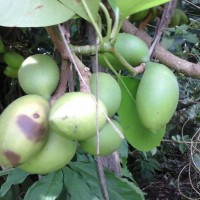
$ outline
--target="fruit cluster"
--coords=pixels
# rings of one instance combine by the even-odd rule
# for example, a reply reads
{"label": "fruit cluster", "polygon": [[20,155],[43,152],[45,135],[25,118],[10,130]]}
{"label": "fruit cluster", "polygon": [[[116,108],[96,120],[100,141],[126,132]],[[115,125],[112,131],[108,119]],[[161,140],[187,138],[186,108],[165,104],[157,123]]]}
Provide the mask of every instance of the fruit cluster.
{"label": "fruit cluster", "polygon": [[0,37],[0,61],[6,65],[6,66],[4,70],[4,74],[9,77],[13,78],[17,78],[18,76],[18,71],[21,65],[24,60],[23,56],[18,53],[14,52],[6,51],[6,49],[3,41]]}
{"label": "fruit cluster", "polygon": [[[117,132],[122,130],[119,122],[113,119],[109,122],[107,117],[112,117],[117,111],[119,107],[121,99],[121,90],[116,80],[111,75],[104,73],[92,74],[90,80],[91,93],[75,92],[66,93],[58,99],[54,105],[50,105],[49,101],[58,84],[59,78],[59,68],[53,59],[47,55],[37,54],[29,57],[23,61],[18,71],[18,80],[21,87],[26,94],[12,102],[2,113],[0,116],[0,165],[6,168],[19,166],[18,167],[33,174],[45,174],[57,170],[61,168],[71,161],[75,154],[79,144],[85,152],[95,155],[107,155],[117,150],[121,144],[122,139]],[[96,131],[99,135],[99,146],[97,147],[96,142],[97,140]],[[112,98],[116,98],[114,104]],[[96,84],[98,78],[98,89]]]}

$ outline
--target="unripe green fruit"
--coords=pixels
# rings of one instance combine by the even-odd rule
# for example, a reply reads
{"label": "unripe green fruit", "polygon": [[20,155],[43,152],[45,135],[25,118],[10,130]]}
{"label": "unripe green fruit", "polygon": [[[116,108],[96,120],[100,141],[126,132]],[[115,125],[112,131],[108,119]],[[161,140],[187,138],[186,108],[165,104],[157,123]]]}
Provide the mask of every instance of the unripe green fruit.
{"label": "unripe green fruit", "polygon": [[47,99],[49,99],[51,95],[55,90],[58,84],[59,80],[59,69],[56,63],[50,56],[41,54],[37,54],[35,55],[29,56],[22,64],[20,68],[18,73],[18,77],[19,83],[21,87],[26,94],[37,94],[46,98]]}
{"label": "unripe green fruit", "polygon": [[13,78],[17,78],[18,76],[18,70],[9,66],[8,66],[4,69],[3,73],[8,77]]}
{"label": "unripe green fruit", "polygon": [[29,159],[34,155],[40,151],[44,145],[47,139],[48,123],[49,103],[43,98],[37,95],[26,95],[15,100],[5,109],[1,115],[0,120],[0,165],[6,167],[13,167],[23,163]]}
{"label": "unripe green fruit", "polygon": [[143,75],[137,91],[136,98],[136,107],[140,118],[145,127],[154,132],[159,130],[167,124],[173,115],[176,109],[178,103],[179,95],[179,88],[178,83],[176,77],[170,69],[164,65],[150,62],[151,63],[147,63],[145,71]]}
{"label": "unripe green fruit", "polygon": [[96,121],[98,116],[98,125],[100,130],[106,122],[107,109],[100,99],[98,102],[98,114],[96,111],[96,98],[92,94],[80,92],[71,92],[65,94],[58,99],[51,109],[49,119],[51,128],[57,133],[67,138],[75,140],[83,140],[88,138],[96,134]]}
{"label": "unripe green fruit", "polygon": [[141,21],[148,15],[149,9],[148,9],[141,11],[134,14],[130,16],[129,21],[134,22],[140,22]]}
{"label": "unripe green fruit", "polygon": [[175,9],[170,22],[169,27],[172,27],[184,24],[187,24],[189,20],[188,19],[187,15],[180,9]]}
{"label": "unripe green fruit", "polygon": [[[144,41],[143,41],[139,38],[133,35],[125,33],[119,33],[119,34],[114,45],[114,49],[120,54],[124,57],[124,58],[130,65],[134,67],[144,62],[145,64],[148,60],[149,62],[149,50],[147,46]],[[124,69],[124,67],[112,54],[108,53],[104,53],[104,54],[111,64],[115,69]],[[104,60],[102,54],[99,54],[99,64],[104,67],[108,67],[108,66]]]}
{"label": "unripe green fruit", "polygon": [[24,60],[24,59],[19,53],[13,52],[6,52],[4,55],[4,60],[7,65],[15,69],[19,69],[21,65]]}
{"label": "unripe green fruit", "polygon": [[69,163],[75,154],[76,152],[77,146],[77,142],[64,138],[50,130],[49,133],[48,139],[45,145],[41,151],[36,155],[23,164],[18,167],[32,174],[44,174],[56,171],[62,168]]}
{"label": "unripe green fruit", "polygon": [[100,131],[99,134],[99,154],[97,154],[97,137],[96,135],[86,140],[80,141],[80,145],[83,150],[88,153],[92,155],[95,155],[104,156],[112,153],[118,149],[119,149],[123,139],[121,138],[117,132],[117,128],[121,133],[122,131],[122,129],[119,123],[115,120],[111,120],[114,125],[114,128],[108,121]]}
{"label": "unripe green fruit", "polygon": [[[101,72],[97,74],[97,73],[92,74],[89,81],[90,83],[90,89],[92,94],[96,96],[97,93],[98,99],[100,99],[104,103],[106,107],[108,112],[108,116],[111,117],[116,113],[120,105],[121,99],[121,90],[116,80],[110,75],[106,73]],[[97,79],[98,81],[98,88],[97,85]]]}

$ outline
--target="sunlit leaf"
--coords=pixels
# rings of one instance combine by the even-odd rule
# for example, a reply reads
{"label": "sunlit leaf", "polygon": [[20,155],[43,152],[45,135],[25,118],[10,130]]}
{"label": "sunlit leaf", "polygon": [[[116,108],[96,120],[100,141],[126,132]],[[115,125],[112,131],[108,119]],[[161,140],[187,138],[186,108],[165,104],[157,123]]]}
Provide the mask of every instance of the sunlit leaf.
{"label": "sunlit leaf", "polygon": [[56,0],[22,0],[24,1],[18,0],[7,0],[5,1],[1,1],[0,14],[0,25],[2,26],[13,27],[44,27],[57,24],[64,22],[68,20],[74,16],[74,12],[69,9],[64,5],[60,2]]}
{"label": "sunlit leaf", "polygon": [[118,7],[120,11],[121,17],[125,19],[127,17],[131,15],[140,11],[148,9],[165,3],[171,1],[169,0],[108,0],[113,9],[116,7]]}
{"label": "sunlit leaf", "polygon": [[[87,12],[81,0],[77,1],[73,0],[60,0],[60,2],[61,2],[67,7],[79,16],[90,22],[91,22],[90,17],[89,17]],[[85,0],[86,5],[94,20],[97,21],[98,12],[100,0]]]}
{"label": "sunlit leaf", "polygon": [[[140,119],[137,112],[135,103],[134,101],[139,83],[139,80],[137,80],[131,77],[125,77],[121,76],[121,78],[127,87],[126,89],[120,80],[119,83],[122,93],[122,101],[119,109],[118,112],[121,124],[123,128],[123,132],[128,142],[135,148],[141,151],[149,151],[160,145],[160,143],[165,133],[165,128],[161,130],[156,133],[153,133],[146,128],[144,126],[140,120]],[[130,91],[130,95],[127,91],[127,88]]]}

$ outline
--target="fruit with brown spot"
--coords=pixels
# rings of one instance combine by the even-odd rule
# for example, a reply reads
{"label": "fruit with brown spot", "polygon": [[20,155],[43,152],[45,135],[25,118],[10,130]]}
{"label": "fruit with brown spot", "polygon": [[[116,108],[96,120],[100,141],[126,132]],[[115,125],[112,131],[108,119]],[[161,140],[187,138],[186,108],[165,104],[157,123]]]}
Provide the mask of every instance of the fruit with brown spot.
{"label": "fruit with brown spot", "polygon": [[0,120],[0,165],[6,167],[13,167],[18,165],[24,162],[34,155],[40,151],[46,142],[48,134],[47,135],[48,129],[48,122],[49,104],[47,100],[40,96],[36,95],[27,95],[17,99],[10,104],[8,106],[1,115]]}

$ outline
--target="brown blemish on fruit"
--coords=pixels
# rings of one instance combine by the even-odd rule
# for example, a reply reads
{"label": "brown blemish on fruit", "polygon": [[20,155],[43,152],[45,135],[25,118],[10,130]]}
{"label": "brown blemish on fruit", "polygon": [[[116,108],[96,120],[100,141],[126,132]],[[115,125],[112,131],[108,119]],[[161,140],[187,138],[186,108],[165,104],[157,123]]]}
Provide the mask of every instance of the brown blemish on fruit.
{"label": "brown blemish on fruit", "polygon": [[14,152],[10,150],[8,150],[4,152],[5,157],[8,159],[13,167],[18,165],[20,162],[20,156]]}
{"label": "brown blemish on fruit", "polygon": [[41,116],[37,113],[34,113],[33,116],[35,118],[39,118]]}
{"label": "brown blemish on fruit", "polygon": [[17,119],[17,123],[20,128],[22,132],[26,137],[27,139],[32,140],[35,142],[38,142],[42,140],[43,138],[44,133],[45,129],[44,125],[37,122],[33,119],[26,115],[19,115]]}
{"label": "brown blemish on fruit", "polygon": [[41,5],[36,6],[35,9],[36,10],[41,8],[45,6],[43,5],[39,4]]}

